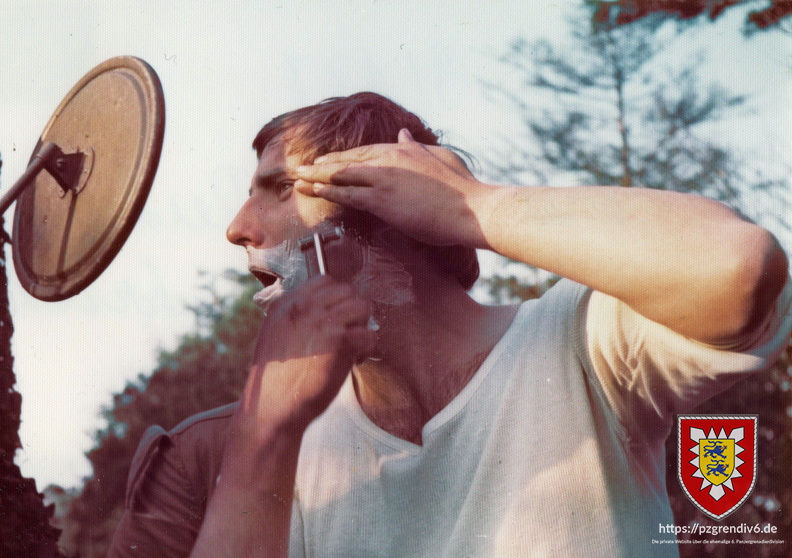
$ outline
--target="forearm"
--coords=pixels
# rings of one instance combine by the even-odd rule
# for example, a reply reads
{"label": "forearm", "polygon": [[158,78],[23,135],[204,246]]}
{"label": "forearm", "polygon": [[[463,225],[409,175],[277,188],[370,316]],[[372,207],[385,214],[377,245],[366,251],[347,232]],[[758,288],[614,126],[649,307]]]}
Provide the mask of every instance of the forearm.
{"label": "forearm", "polygon": [[297,463],[303,436],[310,423],[322,414],[338,393],[357,355],[368,354],[377,337],[365,327],[370,315],[367,303],[356,298],[351,287],[322,275],[275,299],[262,325],[254,352],[253,364],[230,427],[216,488],[209,501],[205,518],[191,557],[287,557]]}
{"label": "forearm", "polygon": [[721,342],[739,333],[762,311],[763,297],[772,300],[782,286],[786,273],[786,260],[775,239],[764,230],[739,218],[735,213],[721,204],[703,197],[653,190],[604,187],[551,188],[491,187],[477,199],[473,207],[480,230],[482,246],[514,259],[567,277],[622,300],[644,316],[687,336],[706,342]]}
{"label": "forearm", "polygon": [[204,521],[190,558],[210,557],[215,558],[244,556],[273,558],[288,556],[288,548],[294,485],[301,435],[282,430],[274,429],[269,433],[263,433],[259,451],[234,452],[232,448],[227,448],[217,485],[208,504]]}
{"label": "forearm", "polygon": [[723,205],[703,197],[639,188],[595,187],[561,188],[498,187],[481,184],[449,150],[417,144],[404,129],[397,144],[367,146],[321,157],[311,166],[298,168],[297,191],[372,213],[396,228],[427,244],[454,244],[488,249],[582,283],[622,300],[644,316],[689,337],[713,344],[729,341],[747,329],[769,309],[787,278],[787,258],[770,233],[743,220]]}

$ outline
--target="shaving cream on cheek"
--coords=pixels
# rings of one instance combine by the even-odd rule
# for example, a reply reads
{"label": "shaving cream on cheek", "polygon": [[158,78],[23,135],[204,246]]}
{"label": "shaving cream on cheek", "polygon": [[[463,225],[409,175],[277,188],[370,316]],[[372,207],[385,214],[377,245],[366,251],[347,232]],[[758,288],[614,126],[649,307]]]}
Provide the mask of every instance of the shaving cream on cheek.
{"label": "shaving cream on cheek", "polygon": [[403,264],[392,256],[384,248],[368,245],[363,249],[363,265],[353,279],[353,286],[360,296],[372,302],[387,305],[402,305],[412,303],[416,301],[415,295],[413,291],[412,277]]}
{"label": "shaving cream on cheek", "polygon": [[263,249],[247,246],[248,258],[248,266],[251,271],[261,271],[277,275],[275,283],[262,289],[252,297],[254,302],[266,312],[272,301],[286,292],[304,283],[308,278],[308,272],[305,260],[297,241],[289,239],[274,247]]}
{"label": "shaving cream on cheek", "polygon": [[[387,249],[363,242],[358,245],[359,268],[350,279],[357,294],[377,306],[396,306],[414,303],[416,299],[413,289],[412,277],[402,262],[392,256]],[[303,284],[309,277],[308,268],[304,254],[296,240],[289,239],[274,247],[263,249],[247,247],[250,270],[272,273],[278,277],[274,283],[255,294],[253,298],[254,302],[266,312],[270,304],[282,294]],[[371,315],[367,328],[376,332],[380,327],[377,319]]]}
{"label": "shaving cream on cheek", "polygon": [[[367,327],[372,331],[379,331],[381,327],[380,321],[384,316],[381,312],[387,312],[386,307],[408,305],[416,302],[412,276],[401,261],[391,255],[387,249],[372,244],[364,243],[361,256],[362,264],[359,270],[352,279],[353,286],[359,295],[373,304],[372,311]],[[370,356],[369,360],[382,360]]]}

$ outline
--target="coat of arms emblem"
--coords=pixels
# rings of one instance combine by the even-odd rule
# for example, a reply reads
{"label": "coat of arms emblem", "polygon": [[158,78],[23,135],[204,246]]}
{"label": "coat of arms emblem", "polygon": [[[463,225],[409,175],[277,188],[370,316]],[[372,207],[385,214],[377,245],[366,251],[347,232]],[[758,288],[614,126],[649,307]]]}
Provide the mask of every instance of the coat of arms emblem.
{"label": "coat of arms emblem", "polygon": [[678,415],[678,477],[683,490],[695,506],[714,519],[719,521],[734,511],[747,499],[753,488],[756,480],[757,428],[757,415],[722,416],[718,415]]}

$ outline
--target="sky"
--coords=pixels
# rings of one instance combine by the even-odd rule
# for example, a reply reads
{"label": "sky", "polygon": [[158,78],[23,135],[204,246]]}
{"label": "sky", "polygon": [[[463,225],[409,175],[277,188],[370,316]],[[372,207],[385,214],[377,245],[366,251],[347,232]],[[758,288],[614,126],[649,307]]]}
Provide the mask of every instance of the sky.
{"label": "sky", "polygon": [[[226,227],[245,198],[256,158],[249,145],[259,128],[277,114],[330,97],[368,89],[385,94],[445,132],[446,141],[482,156],[495,139],[516,129],[512,113],[487,101],[481,80],[509,80],[509,72],[497,59],[513,38],[564,40],[564,16],[575,0],[491,1],[303,1],[191,2],[188,10],[180,2],[131,1],[7,2],[0,4],[0,145],[3,162],[0,191],[4,193],[23,172],[38,137],[58,103],[83,75],[107,58],[130,54],[146,60],[160,76],[166,98],[166,132],[158,173],[141,218],[121,252],[101,277],[78,296],[55,304],[38,301],[26,293],[17,280],[8,250],[11,308],[15,329],[13,341],[17,387],[23,398],[21,438],[23,446],[16,459],[25,476],[36,478],[39,489],[51,483],[75,487],[92,471],[84,454],[93,444],[93,432],[103,425],[100,413],[129,380],[154,369],[158,350],[175,348],[180,336],[194,329],[194,317],[185,307],[203,297],[200,286],[226,269],[246,269],[245,253],[225,240]],[[765,157],[780,159],[792,146],[788,125],[792,120],[792,52],[790,36],[773,32],[744,42],[739,33],[740,15],[727,15],[695,37],[717,60],[708,71],[728,85],[754,95],[757,107],[748,128],[727,132]],[[4,214],[8,231],[13,209]]]}

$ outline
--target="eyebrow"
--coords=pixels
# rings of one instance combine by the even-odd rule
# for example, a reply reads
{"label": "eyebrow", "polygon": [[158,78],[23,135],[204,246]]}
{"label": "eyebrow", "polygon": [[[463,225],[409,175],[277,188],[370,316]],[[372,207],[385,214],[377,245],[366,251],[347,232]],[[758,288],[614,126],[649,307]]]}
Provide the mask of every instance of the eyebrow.
{"label": "eyebrow", "polygon": [[[263,173],[256,173],[253,178],[255,185],[265,188],[265,189],[272,186],[284,177],[289,177],[284,167],[278,167]],[[252,185],[248,192],[251,196],[253,189]]]}

